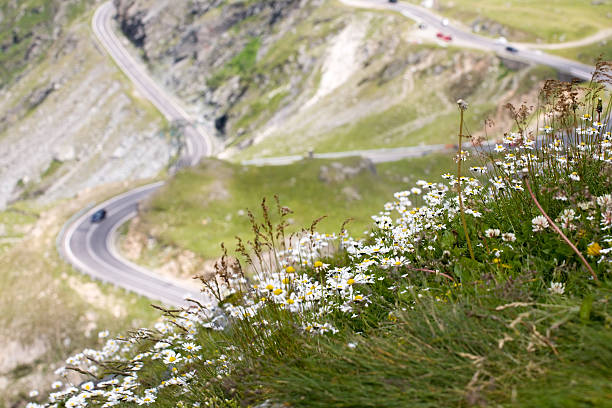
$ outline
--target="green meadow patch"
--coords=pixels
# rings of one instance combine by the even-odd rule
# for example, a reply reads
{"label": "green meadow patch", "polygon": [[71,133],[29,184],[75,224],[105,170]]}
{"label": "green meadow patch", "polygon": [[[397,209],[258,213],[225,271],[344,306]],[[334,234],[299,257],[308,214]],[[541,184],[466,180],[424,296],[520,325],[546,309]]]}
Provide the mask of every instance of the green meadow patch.
{"label": "green meadow patch", "polygon": [[141,213],[142,230],[154,236],[163,245],[176,246],[191,250],[209,259],[221,254],[219,245],[222,241],[231,249],[235,248],[235,236],[245,236],[251,229],[246,210],[257,211],[264,196],[271,202],[276,194],[282,204],[292,209],[291,230],[297,231],[321,216],[327,216],[319,225],[319,230],[336,233],[347,218],[354,218],[348,228],[359,236],[371,223],[370,215],[393,197],[393,192],[404,188],[420,179],[449,170],[454,166],[453,160],[446,155],[433,155],[427,157],[403,160],[391,163],[372,164],[359,158],[327,160],[307,160],[284,166],[244,166],[212,159],[206,161],[197,168],[182,171],[165,185]]}
{"label": "green meadow patch", "polygon": [[573,48],[567,48],[556,50],[547,50],[547,52],[567,58],[576,60],[586,64],[593,65],[600,59],[607,61],[612,60],[612,37],[607,38],[607,39],[585,46]]}

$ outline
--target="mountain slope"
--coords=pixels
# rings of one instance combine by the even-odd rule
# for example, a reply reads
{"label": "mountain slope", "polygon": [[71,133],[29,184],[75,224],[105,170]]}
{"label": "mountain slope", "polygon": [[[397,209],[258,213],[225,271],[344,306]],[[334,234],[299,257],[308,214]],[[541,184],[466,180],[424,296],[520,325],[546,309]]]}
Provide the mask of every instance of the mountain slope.
{"label": "mountain slope", "polygon": [[42,196],[47,201],[72,195],[84,189],[107,183],[136,178],[149,178],[164,170],[178,150],[177,140],[171,140],[168,124],[150,104],[133,91],[131,85],[114,65],[96,40],[89,27],[90,11],[75,18],[73,23],[61,27],[60,32],[40,61],[30,63],[15,81],[0,91],[0,208],[15,200]]}
{"label": "mountain slope", "polygon": [[435,32],[417,29],[412,21],[395,12],[359,10],[332,1],[276,2],[194,2],[178,6],[149,0],[115,0],[119,10],[118,20],[124,32],[139,49],[154,75],[208,120],[212,120],[230,148],[223,156],[235,159],[296,153],[330,151],[452,142],[456,125],[453,115],[457,98],[468,99],[472,105],[472,129],[476,134],[485,117],[493,116],[502,128],[507,118],[494,108],[510,100],[519,101],[535,81],[551,75],[551,71],[523,69],[512,71],[503,66],[495,56],[474,50],[460,50],[436,41]]}
{"label": "mountain slope", "polygon": [[85,8],[94,3],[94,0],[51,0],[47,1],[41,0],[25,0],[21,1],[7,0],[0,0],[0,51],[0,89],[7,85],[29,65],[39,60],[43,57],[53,42],[61,35],[63,27],[79,15]]}

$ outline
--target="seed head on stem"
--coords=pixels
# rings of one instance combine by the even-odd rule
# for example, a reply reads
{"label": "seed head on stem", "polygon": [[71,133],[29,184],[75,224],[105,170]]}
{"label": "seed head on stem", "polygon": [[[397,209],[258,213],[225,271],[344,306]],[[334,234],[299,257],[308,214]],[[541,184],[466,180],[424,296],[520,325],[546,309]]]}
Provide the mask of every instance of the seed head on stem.
{"label": "seed head on stem", "polygon": [[467,224],[465,218],[465,214],[462,196],[461,175],[461,164],[463,157],[462,146],[464,115],[464,111],[467,111],[468,103],[462,99],[457,100],[457,104],[460,110],[460,126],[458,138],[459,139],[458,146],[458,151],[457,160],[458,166],[457,170],[458,190],[458,196],[460,208],[460,215],[470,256],[472,260],[476,260],[475,259],[468,231]]}

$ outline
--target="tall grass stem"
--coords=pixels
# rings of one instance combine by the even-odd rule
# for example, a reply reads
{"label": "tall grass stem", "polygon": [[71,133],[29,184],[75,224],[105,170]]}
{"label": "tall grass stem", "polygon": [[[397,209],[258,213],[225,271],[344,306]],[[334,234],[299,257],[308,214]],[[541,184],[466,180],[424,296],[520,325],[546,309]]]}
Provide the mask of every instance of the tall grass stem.
{"label": "tall grass stem", "polygon": [[566,236],[553,221],[544,210],[536,198],[531,188],[528,178],[525,177],[524,180],[528,191],[537,208],[547,220],[552,228],[556,231],[571,248],[579,257],[595,281],[598,281],[597,275],[582,254],[577,248]]}

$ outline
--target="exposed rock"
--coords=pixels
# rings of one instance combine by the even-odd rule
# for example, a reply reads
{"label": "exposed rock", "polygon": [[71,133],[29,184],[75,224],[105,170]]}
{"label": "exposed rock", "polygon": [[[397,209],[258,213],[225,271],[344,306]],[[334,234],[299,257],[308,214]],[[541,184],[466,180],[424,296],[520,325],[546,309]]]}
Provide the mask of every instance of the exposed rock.
{"label": "exposed rock", "polygon": [[55,89],[55,83],[50,83],[45,86],[41,88],[35,90],[28,98],[28,109],[33,109],[40,105]]}
{"label": "exposed rock", "polygon": [[439,75],[446,70],[445,66],[441,65],[435,65],[433,68],[433,74],[435,75]]}
{"label": "exposed rock", "polygon": [[141,232],[138,227],[140,223],[140,218],[137,216],[130,221],[128,225],[128,231],[126,235],[121,238],[120,245],[121,250],[127,259],[135,261],[140,258],[144,248],[148,245],[148,239],[147,235]]}
{"label": "exposed rock", "polygon": [[[291,28],[290,22],[306,3],[295,0],[269,0],[253,2],[225,2],[221,0],[178,2],[163,0],[155,2],[151,0],[113,0],[117,10],[117,19],[123,32],[133,44],[142,49],[144,57],[149,62],[158,78],[170,88],[176,91],[183,100],[188,100],[199,110],[200,114],[215,121],[219,133],[224,134],[233,115],[226,115],[229,109],[240,101],[248,87],[237,72],[224,79],[215,87],[208,86],[206,80],[223,68],[255,38],[262,39],[262,49],[267,46],[266,41],[269,36],[282,34]],[[292,63],[306,71],[313,67],[313,62],[306,54]],[[256,83],[263,84],[270,80],[266,74],[254,79]],[[241,73],[250,75],[249,71]]]}
{"label": "exposed rock", "polygon": [[75,160],[76,156],[76,152],[75,147],[70,145],[65,145],[67,146],[61,146],[57,148],[53,156],[53,159],[56,160],[60,162],[65,162]]}
{"label": "exposed rock", "polygon": [[355,166],[345,166],[341,163],[337,162],[333,162],[329,165],[320,166],[318,179],[327,184],[339,183],[346,180],[354,177],[363,172],[368,171],[376,175],[376,168],[370,159],[363,159]]}
{"label": "exposed rock", "polygon": [[3,357],[0,361],[0,373],[6,373],[21,365],[27,365],[32,363],[46,352],[48,347],[41,339],[33,339],[32,344],[26,345],[16,341],[4,338],[0,338],[0,346],[3,351]]}
{"label": "exposed rock", "polygon": [[[21,80],[0,91],[0,209],[12,201],[27,197],[51,200],[72,195],[85,188],[127,179],[152,177],[168,164],[181,146],[158,132],[163,123],[160,116],[138,104],[134,104],[129,94],[131,86],[117,78],[117,69],[97,47],[90,34],[89,20],[83,18],[70,27],[49,50],[43,65],[32,64],[37,70],[23,72]],[[44,174],[53,160],[63,162],[61,170]]]}
{"label": "exposed rock", "polygon": [[478,33],[484,32],[491,36],[498,37],[506,37],[510,35],[510,32],[508,28],[500,23],[487,19],[480,17],[471,22],[471,27],[473,32]]}
{"label": "exposed rock", "polygon": [[212,105],[220,107],[233,105],[244,92],[245,88],[241,86],[240,80],[240,76],[234,76],[213,92],[208,102]]}
{"label": "exposed rock", "polygon": [[342,192],[348,201],[358,201],[362,199],[361,195],[357,189],[351,186],[347,186],[342,189]]}
{"label": "exposed rock", "polygon": [[146,36],[144,21],[143,21],[147,13],[143,10],[135,10],[136,5],[134,0],[124,1],[119,1],[115,0],[114,4],[117,10],[117,19],[120,23],[121,30],[130,40],[134,44],[139,47],[143,46],[145,42]]}
{"label": "exposed rock", "polygon": [[[457,83],[466,79],[470,85],[468,95],[476,95],[488,102],[505,92],[499,85],[500,80],[477,81],[482,77],[479,72],[470,76],[455,58],[459,51],[454,47],[443,49],[415,45],[432,40],[415,28],[407,27],[403,16],[366,10],[356,13],[335,2],[316,0],[264,0],[256,2],[236,2],[208,1],[172,2],[168,0],[116,0],[119,22],[133,28],[126,29],[126,34],[134,36],[133,43],[144,40],[140,47],[154,76],[190,105],[190,110],[214,124],[219,135],[223,135],[230,147],[220,157],[229,158],[247,148],[254,155],[266,156],[304,154],[308,148],[323,145],[338,151],[353,147],[329,139],[340,139],[355,132],[354,126],[365,118],[394,116],[392,121],[380,125],[368,141],[360,140],[355,148],[406,144],[431,142],[416,135],[419,129],[432,125],[451,105],[441,104],[436,112],[428,112],[425,105],[414,101],[423,89],[430,89],[432,95],[442,100],[456,100],[454,88],[449,92],[448,82]],[[486,63],[489,73],[498,69],[498,60],[488,55]],[[397,117],[398,111],[406,112],[406,124]],[[390,110],[405,103],[402,109]]]}
{"label": "exposed rock", "polygon": [[225,134],[227,122],[228,120],[228,115],[229,114],[225,113],[224,114],[215,119],[215,127],[220,134]]}
{"label": "exposed rock", "polygon": [[380,74],[380,81],[385,82],[389,81],[401,74],[409,64],[409,61],[403,59],[401,60],[395,60],[391,62],[385,66]]}

